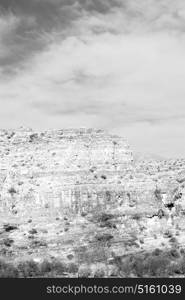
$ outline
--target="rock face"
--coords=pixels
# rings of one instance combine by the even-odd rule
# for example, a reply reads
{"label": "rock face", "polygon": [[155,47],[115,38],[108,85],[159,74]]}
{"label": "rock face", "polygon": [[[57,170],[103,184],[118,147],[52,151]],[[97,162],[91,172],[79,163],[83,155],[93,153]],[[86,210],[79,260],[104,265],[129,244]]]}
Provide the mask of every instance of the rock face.
{"label": "rock face", "polygon": [[[61,215],[66,213],[75,214],[88,213],[94,211],[104,211],[110,209],[116,209],[123,213],[131,213],[136,211],[141,214],[154,215],[164,206],[164,201],[172,201],[176,190],[183,189],[178,180],[183,183],[184,174],[184,162],[146,161],[140,161],[134,164],[133,155],[125,139],[107,133],[101,130],[85,129],[68,129],[55,131],[35,132],[30,129],[22,128],[16,132],[3,130],[0,133],[0,210],[15,214],[33,214],[37,211],[41,210],[51,214],[60,213]],[[181,203],[185,192],[181,191]],[[160,190],[160,195],[156,192],[156,190]]]}
{"label": "rock face", "polygon": [[[129,262],[124,260],[126,256],[146,253],[146,256],[153,251],[156,246],[165,255],[166,251],[182,250],[184,254],[185,234],[185,159],[173,160],[149,159],[145,160],[135,159],[125,139],[105,132],[101,130],[89,129],[71,129],[37,132],[25,128],[15,131],[0,130],[0,257],[15,261],[21,261],[23,256],[27,259],[34,259],[41,262],[44,257],[51,260],[56,257],[63,261],[75,264],[75,270],[89,273],[89,266],[94,270],[99,263],[105,267],[104,273],[106,277],[114,272],[113,267],[117,266],[118,271],[125,262],[126,269],[122,268],[118,276],[125,276]],[[149,277],[154,275],[149,272]],[[151,266],[150,260],[147,265]],[[154,273],[159,271],[155,268]],[[181,259],[185,259],[185,255]]]}
{"label": "rock face", "polygon": [[29,129],[23,129],[15,132],[7,131],[0,131],[0,152],[1,156],[0,165],[0,206],[2,210],[6,209],[19,212],[35,210],[41,207],[46,207],[53,211],[54,207],[62,211],[66,210],[77,213],[83,210],[90,210],[94,207],[104,205],[105,196],[117,185],[116,180],[120,173],[125,174],[130,170],[133,159],[132,154],[126,141],[122,138],[110,135],[101,130],[86,129],[72,130],[74,129],[42,132],[34,132]]}

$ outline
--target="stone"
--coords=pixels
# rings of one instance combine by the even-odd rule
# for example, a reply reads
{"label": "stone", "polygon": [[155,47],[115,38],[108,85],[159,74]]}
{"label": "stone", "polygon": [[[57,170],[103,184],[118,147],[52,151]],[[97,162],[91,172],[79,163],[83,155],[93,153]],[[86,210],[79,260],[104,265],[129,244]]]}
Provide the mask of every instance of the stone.
{"label": "stone", "polygon": [[[0,130],[0,254],[7,259],[21,261],[23,256],[33,259],[49,259],[56,257],[63,262],[72,260],[79,267],[78,276],[93,276],[118,273],[115,265],[109,265],[114,262],[114,253],[120,265],[125,256],[134,255],[145,252],[152,254],[156,247],[162,251],[171,247],[175,248],[185,243],[185,159],[172,159],[166,160],[149,158],[143,159],[136,158],[125,139],[97,129],[75,129],[53,130],[42,132],[34,131],[28,128],[22,128],[18,130]],[[110,268],[110,272],[103,269],[105,265]],[[96,271],[92,272],[90,265]],[[96,268],[98,262],[100,268]]]}

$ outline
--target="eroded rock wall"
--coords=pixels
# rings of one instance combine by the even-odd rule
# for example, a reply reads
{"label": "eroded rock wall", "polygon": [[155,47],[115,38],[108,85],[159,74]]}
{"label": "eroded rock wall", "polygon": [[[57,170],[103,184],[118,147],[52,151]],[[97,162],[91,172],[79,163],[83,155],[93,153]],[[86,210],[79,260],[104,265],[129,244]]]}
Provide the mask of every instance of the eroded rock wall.
{"label": "eroded rock wall", "polygon": [[15,131],[0,130],[0,211],[15,214],[33,214],[40,210],[46,214],[62,214],[66,213],[75,214],[89,213],[95,211],[117,210],[121,214],[132,214],[136,213],[150,216],[157,215],[160,209],[168,209],[168,203],[184,208],[184,193],[185,164],[183,160],[173,161],[152,161],[148,162],[142,161],[134,163],[132,153],[125,139],[107,133],[101,130],[87,129],[70,129],[41,132],[35,132],[30,129],[22,129]]}
{"label": "eroded rock wall", "polygon": [[[41,132],[34,132],[29,129],[21,129],[15,132],[13,131],[0,131],[0,138],[0,203],[1,210],[7,210],[15,212],[31,211],[43,208],[51,210],[59,209],[62,211],[67,209],[72,212],[80,212],[83,210],[89,210],[94,207],[105,207],[107,191],[114,189],[117,183],[116,180],[120,173],[124,174],[130,170],[133,159],[132,154],[126,141],[122,138],[110,135],[101,130],[85,129],[73,130],[75,129]],[[112,202],[115,197],[111,197]]]}

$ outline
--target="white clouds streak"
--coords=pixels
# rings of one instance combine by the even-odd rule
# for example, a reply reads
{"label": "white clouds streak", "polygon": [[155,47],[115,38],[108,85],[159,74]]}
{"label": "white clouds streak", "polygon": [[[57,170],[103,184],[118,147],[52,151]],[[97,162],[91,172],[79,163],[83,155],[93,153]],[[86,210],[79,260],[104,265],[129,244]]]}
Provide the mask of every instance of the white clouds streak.
{"label": "white clouds streak", "polygon": [[7,48],[4,42],[9,34],[11,34],[18,25],[19,24],[19,20],[16,16],[11,13],[9,13],[9,14],[5,16],[6,15],[0,15],[0,58],[5,56],[12,50]]}

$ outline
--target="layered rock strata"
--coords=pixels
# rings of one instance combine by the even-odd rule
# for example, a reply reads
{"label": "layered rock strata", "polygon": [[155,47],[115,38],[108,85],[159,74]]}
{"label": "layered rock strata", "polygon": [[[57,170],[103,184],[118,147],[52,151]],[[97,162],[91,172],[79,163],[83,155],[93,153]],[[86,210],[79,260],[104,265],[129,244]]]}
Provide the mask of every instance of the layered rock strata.
{"label": "layered rock strata", "polygon": [[[181,201],[182,207],[184,203],[184,192],[183,185],[185,174],[184,161],[158,161],[142,162],[134,163],[132,153],[125,139],[107,133],[101,130],[85,129],[70,129],[41,132],[35,132],[30,129],[22,129],[15,131],[0,130],[0,210],[15,214],[32,214],[39,209],[48,213],[70,213],[75,214],[88,213],[94,211],[104,211],[110,209],[116,209],[122,213],[131,213],[136,211],[141,214],[154,215],[158,213],[159,209],[164,208],[166,202]],[[174,196],[179,192],[181,197]]]}
{"label": "layered rock strata", "polygon": [[[181,267],[184,258],[185,228],[185,159],[169,160],[135,160],[133,155],[125,139],[105,132],[101,130],[89,129],[70,129],[41,132],[37,132],[23,128],[17,131],[5,130],[0,130],[0,257],[15,264],[25,259],[40,262],[47,259],[55,264],[55,259],[67,263],[70,270],[71,263],[75,266],[69,275],[80,276],[81,272],[86,278],[97,269],[98,264],[102,264],[104,269],[104,276],[127,276],[128,267],[133,259],[128,263],[129,257],[143,257],[151,255],[152,262],[147,263],[154,268],[145,274],[146,266],[139,265],[134,272],[131,267],[130,273],[156,275],[159,267],[158,260],[153,264],[153,250],[157,248],[156,253],[172,253],[173,257],[166,262],[166,269],[162,266],[162,271],[167,270],[166,277],[171,271],[171,261],[178,272],[182,272]],[[59,276],[68,276],[62,272]]]}

